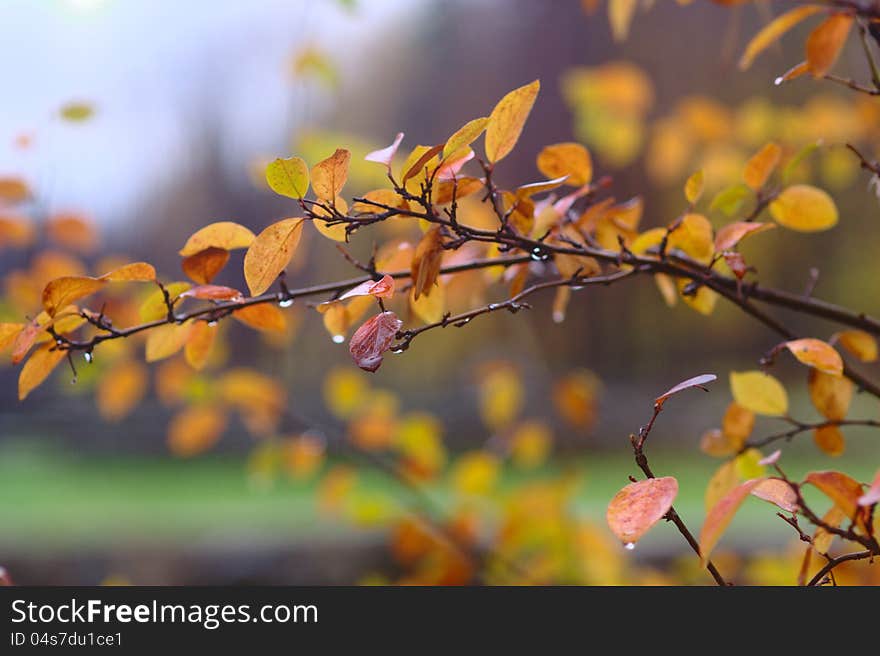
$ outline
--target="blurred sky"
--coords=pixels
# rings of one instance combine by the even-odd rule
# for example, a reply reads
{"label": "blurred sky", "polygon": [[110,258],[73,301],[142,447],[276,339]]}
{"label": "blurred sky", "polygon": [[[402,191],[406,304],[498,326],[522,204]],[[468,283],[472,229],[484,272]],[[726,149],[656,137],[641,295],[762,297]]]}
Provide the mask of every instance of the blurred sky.
{"label": "blurred sky", "polygon": [[[344,69],[362,55],[373,29],[405,17],[423,4],[423,0],[365,0],[348,9],[341,0],[191,0],[0,0],[0,53],[5,91],[0,108],[0,175],[23,174],[35,185],[49,210],[84,209],[105,223],[123,217],[131,202],[148,198],[149,190],[185,168],[189,155],[186,131],[198,126],[205,107],[216,107],[209,120],[220,121],[227,158],[243,167],[256,155],[275,154],[280,145],[287,143],[297,111],[303,110],[287,68],[294,49],[312,41],[331,49],[335,63]],[[58,110],[64,103],[80,100],[95,104],[96,120],[76,125],[57,120]],[[33,135],[33,147],[23,151],[12,146],[18,134]]]}

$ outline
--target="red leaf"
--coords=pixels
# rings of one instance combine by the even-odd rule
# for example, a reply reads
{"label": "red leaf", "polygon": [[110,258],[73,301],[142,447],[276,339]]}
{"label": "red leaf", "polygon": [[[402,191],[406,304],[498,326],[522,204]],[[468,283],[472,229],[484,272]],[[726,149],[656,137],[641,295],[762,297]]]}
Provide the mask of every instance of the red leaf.
{"label": "red leaf", "polygon": [[370,372],[376,371],[382,363],[384,354],[389,348],[401,326],[402,322],[394,312],[387,311],[374,316],[361,325],[350,340],[349,349],[353,359],[360,368]]}

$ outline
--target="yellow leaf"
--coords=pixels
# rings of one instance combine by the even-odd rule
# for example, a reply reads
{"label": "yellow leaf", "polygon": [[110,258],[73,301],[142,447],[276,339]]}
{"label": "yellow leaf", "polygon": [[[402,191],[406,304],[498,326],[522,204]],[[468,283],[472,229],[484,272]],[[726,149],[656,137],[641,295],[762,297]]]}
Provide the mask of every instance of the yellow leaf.
{"label": "yellow leaf", "polygon": [[848,330],[836,334],[835,336],[840,345],[856,357],[863,362],[875,362],[878,358],[878,347],[876,339],[870,334],[861,330]]}
{"label": "yellow leaf", "polygon": [[713,290],[705,286],[700,286],[695,293],[684,294],[685,290],[688,286],[690,281],[683,279],[677,279],[677,284],[682,299],[685,304],[699,313],[708,316],[712,314],[716,305],[718,298],[718,294]]}
{"label": "yellow leaf", "polygon": [[739,68],[743,70],[747,69],[758,55],[769,47],[794,26],[806,18],[822,10],[822,7],[815,5],[808,5],[795,8],[777,17],[761,29],[751,40],[748,44],[739,62]]}
{"label": "yellow leaf", "polygon": [[496,455],[485,451],[473,451],[461,455],[451,471],[452,485],[460,493],[468,495],[484,495],[491,491],[497,481],[500,471],[500,463]]}
{"label": "yellow leaf", "polygon": [[800,184],[787,187],[770,205],[770,211],[774,219],[780,224],[791,229],[804,232],[812,232],[825,230],[834,226],[838,220],[838,212],[834,201],[825,191],[809,185]]}
{"label": "yellow leaf", "polygon": [[690,213],[681,218],[672,228],[667,240],[667,249],[679,249],[696,261],[703,263],[710,262],[714,253],[713,229],[711,224],[706,217],[700,214]]}
{"label": "yellow leaf", "polygon": [[156,280],[156,269],[151,265],[144,262],[137,262],[128,264],[102,275],[99,279],[109,282],[151,282]]}
{"label": "yellow leaf", "polygon": [[443,158],[446,159],[455,154],[460,150],[468,146],[482,134],[488,123],[489,119],[487,116],[470,121],[458,130],[446,140],[443,150]]}
{"label": "yellow leaf", "polygon": [[89,102],[76,101],[66,103],[61,107],[59,113],[62,119],[72,122],[84,122],[90,119],[94,113],[94,108]]}
{"label": "yellow leaf", "polygon": [[628,484],[613,497],[606,511],[606,520],[610,529],[619,540],[628,545],[634,544],[661,519],[668,513],[677,495],[679,487],[676,479],[672,477],[661,477],[648,479]]}
{"label": "yellow leaf", "polygon": [[278,158],[267,165],[265,174],[268,185],[277,194],[292,198],[299,199],[304,197],[308,191],[309,185],[309,172],[308,167],[304,160],[298,157],[292,157],[284,159]]}
{"label": "yellow leaf", "polygon": [[339,194],[347,179],[351,152],[345,149],[337,149],[334,154],[315,165],[311,170],[312,187],[317,197],[325,201],[333,201]]}
{"label": "yellow leaf", "polygon": [[244,275],[252,296],[258,296],[269,288],[286,268],[298,246],[302,232],[303,219],[293,218],[283,220],[270,225],[257,236],[249,247],[244,259]]}
{"label": "yellow leaf", "polygon": [[170,357],[183,348],[189,336],[192,324],[188,322],[183,324],[167,324],[156,327],[149,332],[146,343],[145,357],[147,362],[155,362]]}
{"label": "yellow leaf", "polygon": [[566,176],[565,184],[579,187],[591,182],[593,169],[591,157],[588,150],[581,144],[573,142],[566,142],[546,146],[542,149],[537,158],[537,168],[549,179],[555,179]]}
{"label": "yellow leaf", "polygon": [[779,381],[771,375],[756,370],[743,372],[731,372],[730,377],[731,390],[734,398],[738,404],[758,414],[770,416],[784,416],[788,410],[788,397],[785,389]]}
{"label": "yellow leaf", "polygon": [[716,503],[709,511],[701,531],[699,540],[701,559],[704,566],[709,559],[712,551],[744,500],[765,479],[754,479],[743,483],[734,488]]}
{"label": "yellow leaf", "polygon": [[[166,317],[168,312],[163,293],[161,289],[157,289],[148,296],[143,302],[139,309],[139,314],[141,321],[146,322],[155,321]],[[190,289],[191,285],[186,282],[174,282],[165,285],[165,289],[168,293],[170,301],[174,301],[184,292]]]}
{"label": "yellow leaf", "polygon": [[413,300],[418,300],[421,295],[430,295],[439,275],[443,256],[443,241],[441,226],[435,226],[424,235],[417,247],[411,263],[412,293]]}
{"label": "yellow leaf", "polygon": [[766,470],[765,466],[760,463],[763,457],[760,451],[754,448],[749,448],[734,459],[735,469],[740,479],[746,480],[759,477],[764,475]]}
{"label": "yellow leaf", "polygon": [[107,421],[118,421],[126,417],[141,400],[147,391],[148,374],[145,367],[140,363],[130,359],[126,359],[114,364],[109,371],[100,378],[96,390],[96,403],[101,417]]}
{"label": "yellow leaf", "polygon": [[778,165],[781,158],[782,150],[778,144],[770,142],[748,160],[744,169],[743,178],[746,183],[752,190],[757,191],[762,188]]}
{"label": "yellow leaf", "polygon": [[54,369],[66,356],[66,350],[56,349],[54,343],[50,343],[36,350],[25,363],[20,373],[18,383],[18,391],[19,401],[23,400],[50,375]]}
{"label": "yellow leaf", "polygon": [[819,426],[814,432],[814,440],[817,446],[821,451],[830,456],[835,457],[842,455],[845,450],[845,439],[838,426],[834,425]]}
{"label": "yellow leaf", "polygon": [[726,436],[732,439],[737,446],[737,450],[744,444],[752,432],[755,422],[755,416],[752,411],[740,405],[734,401],[729,404],[722,421],[722,430]]}
{"label": "yellow leaf", "polygon": [[802,363],[825,373],[836,376],[841,376],[843,372],[843,361],[838,352],[830,345],[820,340],[811,338],[787,341],[784,346]]}
{"label": "yellow leaf", "polygon": [[492,111],[486,128],[485,145],[486,154],[490,163],[498,162],[512,151],[517,142],[540,89],[540,82],[536,80],[531,83],[514,90],[501,99]]}
{"label": "yellow leaf", "polygon": [[498,431],[510,425],[521,407],[525,393],[519,373],[514,366],[504,362],[488,364],[479,381],[479,396],[481,417],[488,428],[494,431]]}
{"label": "yellow leaf", "polygon": [[442,320],[446,309],[445,284],[439,283],[431,289],[430,295],[423,294],[418,298],[414,297],[415,288],[411,289],[409,297],[410,308],[415,315],[423,322],[427,324],[438,322]]}
{"label": "yellow leaf", "polygon": [[226,427],[227,419],[222,409],[217,406],[207,405],[187,408],[176,415],[171,421],[168,428],[167,439],[171,452],[178,457],[190,457],[205,451],[215,444]]}
{"label": "yellow leaf", "polygon": [[15,341],[17,336],[25,326],[25,324],[17,323],[0,323],[0,352],[11,346]]}
{"label": "yellow leaf", "polygon": [[224,221],[210,224],[193,234],[179,252],[180,256],[190,256],[209,248],[217,248],[227,250],[235,250],[249,247],[255,237],[252,231],[242,225],[232,222]]}
{"label": "yellow leaf", "polygon": [[837,507],[844,512],[847,517],[854,520],[859,509],[858,500],[862,494],[862,487],[860,483],[845,474],[834,471],[809,472],[804,481],[815,486],[834,502]]}
{"label": "yellow leaf", "polygon": [[330,371],[324,380],[323,389],[323,396],[325,404],[330,411],[339,419],[347,419],[363,404],[368,395],[369,387],[363,374],[356,369],[349,367],[339,367]]}
{"label": "yellow leaf", "polygon": [[735,440],[718,428],[713,428],[704,432],[700,439],[700,448],[703,453],[713,457],[726,457],[735,454],[738,450],[739,446]]}
{"label": "yellow leaf", "polygon": [[686,181],[684,189],[684,193],[687,201],[692,205],[696,204],[702,195],[704,188],[704,173],[702,169],[692,174]]}
{"label": "yellow leaf", "polygon": [[807,66],[811,74],[816,78],[820,78],[826,75],[834,65],[847,39],[853,20],[853,15],[846,13],[833,13],[811,33],[806,42],[806,56]]}
{"label": "yellow leaf", "polygon": [[836,421],[844,419],[849,409],[855,389],[854,384],[847,378],[841,376],[829,374],[816,369],[811,369],[808,379],[808,389],[811,401],[818,411],[829,420]]}
{"label": "yellow leaf", "polygon": [[542,465],[546,460],[552,446],[552,431],[543,421],[531,420],[524,422],[517,426],[510,438],[510,452],[513,463],[519,467],[531,469]]}
{"label": "yellow leaf", "polygon": [[[325,220],[316,218],[312,220],[313,226],[317,229],[320,234],[334,241],[343,242],[347,241],[347,236],[346,223],[342,222],[331,225]],[[336,197],[334,204],[336,211],[342,214],[346,214],[348,209],[347,204],[343,198]],[[332,221],[332,214],[327,210],[322,207],[317,206],[313,206],[312,210],[314,214],[321,216],[326,216]]]}

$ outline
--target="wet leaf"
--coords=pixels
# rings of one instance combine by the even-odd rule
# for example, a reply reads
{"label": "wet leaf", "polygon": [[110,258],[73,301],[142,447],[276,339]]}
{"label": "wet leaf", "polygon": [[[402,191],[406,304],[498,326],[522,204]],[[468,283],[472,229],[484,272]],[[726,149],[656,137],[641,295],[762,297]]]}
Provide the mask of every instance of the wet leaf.
{"label": "wet leaf", "polygon": [[611,501],[606,512],[606,519],[609,527],[616,537],[626,544],[634,544],[661,519],[668,513],[677,495],[679,486],[677,480],[671,476],[644,480],[629,484],[619,491]]}
{"label": "wet leaf", "polygon": [[402,323],[394,312],[387,311],[374,316],[361,325],[352,337],[349,344],[349,350],[354,361],[361,369],[372,372],[376,371],[382,363],[384,354],[389,349],[402,325]]}

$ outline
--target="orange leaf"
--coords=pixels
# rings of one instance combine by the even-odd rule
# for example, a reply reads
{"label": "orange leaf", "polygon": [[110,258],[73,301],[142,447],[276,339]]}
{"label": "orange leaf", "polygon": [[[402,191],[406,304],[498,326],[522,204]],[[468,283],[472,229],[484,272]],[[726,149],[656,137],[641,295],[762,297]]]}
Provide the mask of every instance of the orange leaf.
{"label": "orange leaf", "polygon": [[59,309],[68,305],[77,300],[95,293],[105,285],[104,280],[83,276],[64,276],[50,281],[42,291],[42,303],[46,311],[50,316],[55,314]]}
{"label": "orange leaf", "polygon": [[838,421],[845,418],[850,406],[855,390],[855,385],[848,378],[824,373],[813,368],[808,375],[808,389],[811,401],[818,411],[829,420]]}
{"label": "orange leaf", "polygon": [[778,165],[781,158],[782,150],[778,144],[770,142],[748,160],[745,166],[743,174],[744,181],[752,190],[757,191],[762,188]]}
{"label": "orange leaf", "polygon": [[832,343],[836,337],[839,344],[856,357],[863,362],[873,362],[877,360],[878,356],[878,347],[876,339],[870,334],[861,330],[847,330],[836,334],[832,339]]}
{"label": "orange leaf", "polygon": [[668,513],[678,492],[678,481],[672,477],[648,479],[628,484],[615,495],[607,508],[606,519],[611,530],[624,544],[634,544],[652,527]]}
{"label": "orange leaf", "polygon": [[215,276],[224,268],[229,259],[230,255],[228,251],[222,248],[210,247],[186,257],[182,260],[181,265],[183,272],[193,281],[200,284],[210,284]]}
{"label": "orange leaf", "polygon": [[291,218],[277,222],[269,226],[258,235],[250,246],[244,258],[244,275],[252,296],[260,295],[269,288],[286,268],[296,250],[302,234],[303,219]]}
{"label": "orange leaf", "polygon": [[107,421],[118,421],[126,417],[141,400],[147,391],[148,375],[144,365],[133,360],[126,359],[113,365],[111,369],[100,379],[96,391],[96,403],[101,417]]}
{"label": "orange leaf", "polygon": [[198,406],[187,408],[175,416],[169,425],[167,438],[170,449],[173,454],[180,457],[190,457],[205,451],[215,444],[226,427],[227,418],[222,409],[216,406]]}
{"label": "orange leaf", "polygon": [[804,19],[824,9],[816,5],[807,5],[798,7],[778,16],[762,28],[751,40],[748,44],[739,62],[739,68],[743,70],[747,69],[758,55],[774,43],[784,34]]}
{"label": "orange leaf", "polygon": [[841,356],[832,346],[821,340],[810,338],[787,341],[783,346],[789,350],[801,363],[833,376],[841,376],[843,372],[843,362]]}
{"label": "orange leaf", "polygon": [[0,353],[10,346],[15,342],[16,338],[25,326],[24,324],[16,323],[0,323]]}
{"label": "orange leaf", "polygon": [[25,363],[20,373],[18,383],[18,389],[19,401],[23,400],[50,375],[54,369],[66,356],[66,351],[59,349],[55,349],[55,345],[50,343],[35,351]]}
{"label": "orange leaf", "polygon": [[413,296],[416,301],[421,294],[429,295],[431,290],[437,279],[441,267],[443,254],[443,242],[440,226],[436,226],[427,232],[417,246],[411,265],[411,274],[413,285]]}
{"label": "orange leaf", "polygon": [[500,100],[491,113],[486,127],[485,144],[486,155],[490,163],[496,163],[508,155],[515,146],[533,106],[540,88],[540,82],[536,80],[531,83],[510,92]]}
{"label": "orange leaf", "polygon": [[81,253],[88,253],[94,250],[98,244],[99,238],[96,230],[93,224],[85,218],[76,214],[68,213],[52,215],[46,223],[46,232],[50,239],[58,244]]}
{"label": "orange leaf", "polygon": [[827,425],[816,428],[814,432],[814,440],[817,446],[821,451],[830,456],[835,457],[842,455],[845,450],[845,438],[837,425]]}
{"label": "orange leaf", "polygon": [[118,268],[99,277],[99,280],[110,282],[151,282],[156,280],[156,269],[151,265],[144,262],[136,262]]}
{"label": "orange leaf", "polygon": [[276,306],[264,303],[244,307],[234,311],[232,316],[239,321],[248,326],[255,329],[265,331],[282,333],[286,330],[287,322],[283,312]]}
{"label": "orange leaf", "polygon": [[252,231],[241,225],[233,222],[225,221],[210,224],[193,234],[179,252],[180,256],[190,256],[212,247],[227,250],[234,250],[249,247],[255,237]]}
{"label": "orange leaf", "polygon": [[207,363],[212,351],[217,331],[216,327],[205,321],[197,321],[193,323],[184,348],[184,355],[187,362],[193,369],[200,370],[204,368]]}
{"label": "orange leaf", "polygon": [[710,558],[710,554],[745,499],[755,488],[766,480],[759,478],[747,481],[735,487],[718,501],[709,511],[701,531],[699,542],[702,562],[704,566]]}
{"label": "orange leaf", "polygon": [[860,483],[845,474],[834,471],[809,472],[804,481],[815,486],[834,502],[849,518],[854,519],[858,508],[858,501],[862,494],[862,487]]}
{"label": "orange leaf", "polygon": [[853,16],[845,13],[837,13],[831,15],[812,32],[806,41],[806,58],[808,69],[816,79],[826,75],[834,65],[847,39],[853,20]]}
{"label": "orange leaf", "polygon": [[566,142],[545,146],[537,157],[537,168],[549,179],[555,179],[560,177],[567,176],[566,183],[575,186],[581,186],[589,183],[592,177],[593,166],[589,151],[582,144],[571,142]]}

